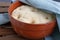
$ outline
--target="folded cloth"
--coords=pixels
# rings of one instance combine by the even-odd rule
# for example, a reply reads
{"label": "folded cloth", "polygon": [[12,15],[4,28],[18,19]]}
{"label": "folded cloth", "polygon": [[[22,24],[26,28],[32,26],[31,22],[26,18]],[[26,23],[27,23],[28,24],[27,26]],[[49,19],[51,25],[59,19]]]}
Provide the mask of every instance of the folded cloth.
{"label": "folded cloth", "polygon": [[8,22],[9,22],[9,20],[8,13],[7,13],[2,14],[1,12],[0,16],[1,20],[0,18],[0,25],[4,24]]}
{"label": "folded cloth", "polygon": [[[56,15],[56,17],[59,29],[60,31],[60,14],[59,16],[60,12],[60,4],[59,0],[18,0],[20,1],[27,4],[37,8],[46,10],[52,12],[54,12]],[[14,0],[14,1],[15,1],[16,0]]]}

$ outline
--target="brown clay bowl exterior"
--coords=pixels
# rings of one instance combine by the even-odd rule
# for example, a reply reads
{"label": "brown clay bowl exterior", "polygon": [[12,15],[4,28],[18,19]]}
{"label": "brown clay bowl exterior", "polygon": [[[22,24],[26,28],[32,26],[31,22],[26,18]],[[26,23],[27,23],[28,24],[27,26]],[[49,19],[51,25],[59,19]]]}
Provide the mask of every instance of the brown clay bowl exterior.
{"label": "brown clay bowl exterior", "polygon": [[51,21],[50,23],[44,24],[30,24],[21,22],[13,18],[11,15],[14,9],[18,7],[19,6],[23,5],[21,2],[17,1],[13,3],[9,8],[8,13],[9,11],[9,16],[11,23],[13,27],[17,34],[18,33],[20,35],[21,35],[26,38],[33,39],[37,39],[45,37],[49,35],[53,32],[54,29],[56,24],[56,20]]}

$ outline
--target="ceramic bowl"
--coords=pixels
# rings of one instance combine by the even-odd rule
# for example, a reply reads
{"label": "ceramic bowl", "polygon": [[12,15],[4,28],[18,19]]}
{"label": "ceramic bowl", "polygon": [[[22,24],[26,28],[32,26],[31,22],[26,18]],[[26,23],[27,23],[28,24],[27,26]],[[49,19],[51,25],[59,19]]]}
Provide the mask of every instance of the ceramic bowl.
{"label": "ceramic bowl", "polygon": [[24,4],[18,1],[14,2],[14,3],[10,5],[8,12],[9,12],[9,17],[13,28],[16,32],[17,33],[20,35],[21,35],[26,38],[31,39],[36,39],[43,38],[51,34],[53,31],[56,24],[56,20],[52,20],[52,21],[46,24],[30,24],[19,21],[15,19],[11,16],[13,11],[15,11],[13,10],[22,5],[24,5]]}

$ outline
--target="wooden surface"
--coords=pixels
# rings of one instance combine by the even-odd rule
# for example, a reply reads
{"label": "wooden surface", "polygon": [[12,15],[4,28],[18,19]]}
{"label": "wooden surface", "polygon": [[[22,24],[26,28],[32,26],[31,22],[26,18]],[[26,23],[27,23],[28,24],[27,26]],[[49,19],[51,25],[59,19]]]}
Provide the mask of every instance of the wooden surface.
{"label": "wooden surface", "polygon": [[4,8],[0,7],[0,12],[8,12],[8,7]]}
{"label": "wooden surface", "polygon": [[11,2],[0,2],[0,6],[10,6]]}
{"label": "wooden surface", "polygon": [[[30,40],[32,39],[27,39],[22,37],[22,36],[17,35],[12,28],[10,23],[6,23],[8,24],[0,25],[0,40]],[[41,40],[45,40],[43,39],[38,39]]]}
{"label": "wooden surface", "polygon": [[11,4],[11,0],[0,0],[0,6],[9,6]]}
{"label": "wooden surface", "polygon": [[11,0],[0,0],[0,12],[8,12],[8,8],[11,4]]}

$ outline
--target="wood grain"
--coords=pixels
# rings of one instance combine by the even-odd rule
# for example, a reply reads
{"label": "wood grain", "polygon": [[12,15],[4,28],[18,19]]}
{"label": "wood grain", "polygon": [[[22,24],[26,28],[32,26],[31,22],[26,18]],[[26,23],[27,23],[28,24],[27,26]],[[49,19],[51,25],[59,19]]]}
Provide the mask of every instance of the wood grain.
{"label": "wood grain", "polygon": [[0,2],[0,6],[10,6],[11,2]]}
{"label": "wood grain", "polygon": [[[11,24],[10,23],[6,23],[8,24],[0,25],[0,40],[31,40],[33,39],[28,39],[16,34],[16,33],[11,26]],[[40,38],[42,39],[37,39],[40,40],[44,40],[44,38]],[[35,40],[34,38],[33,40]]]}
{"label": "wood grain", "polygon": [[0,12],[8,12],[8,8],[1,8],[0,6]]}

